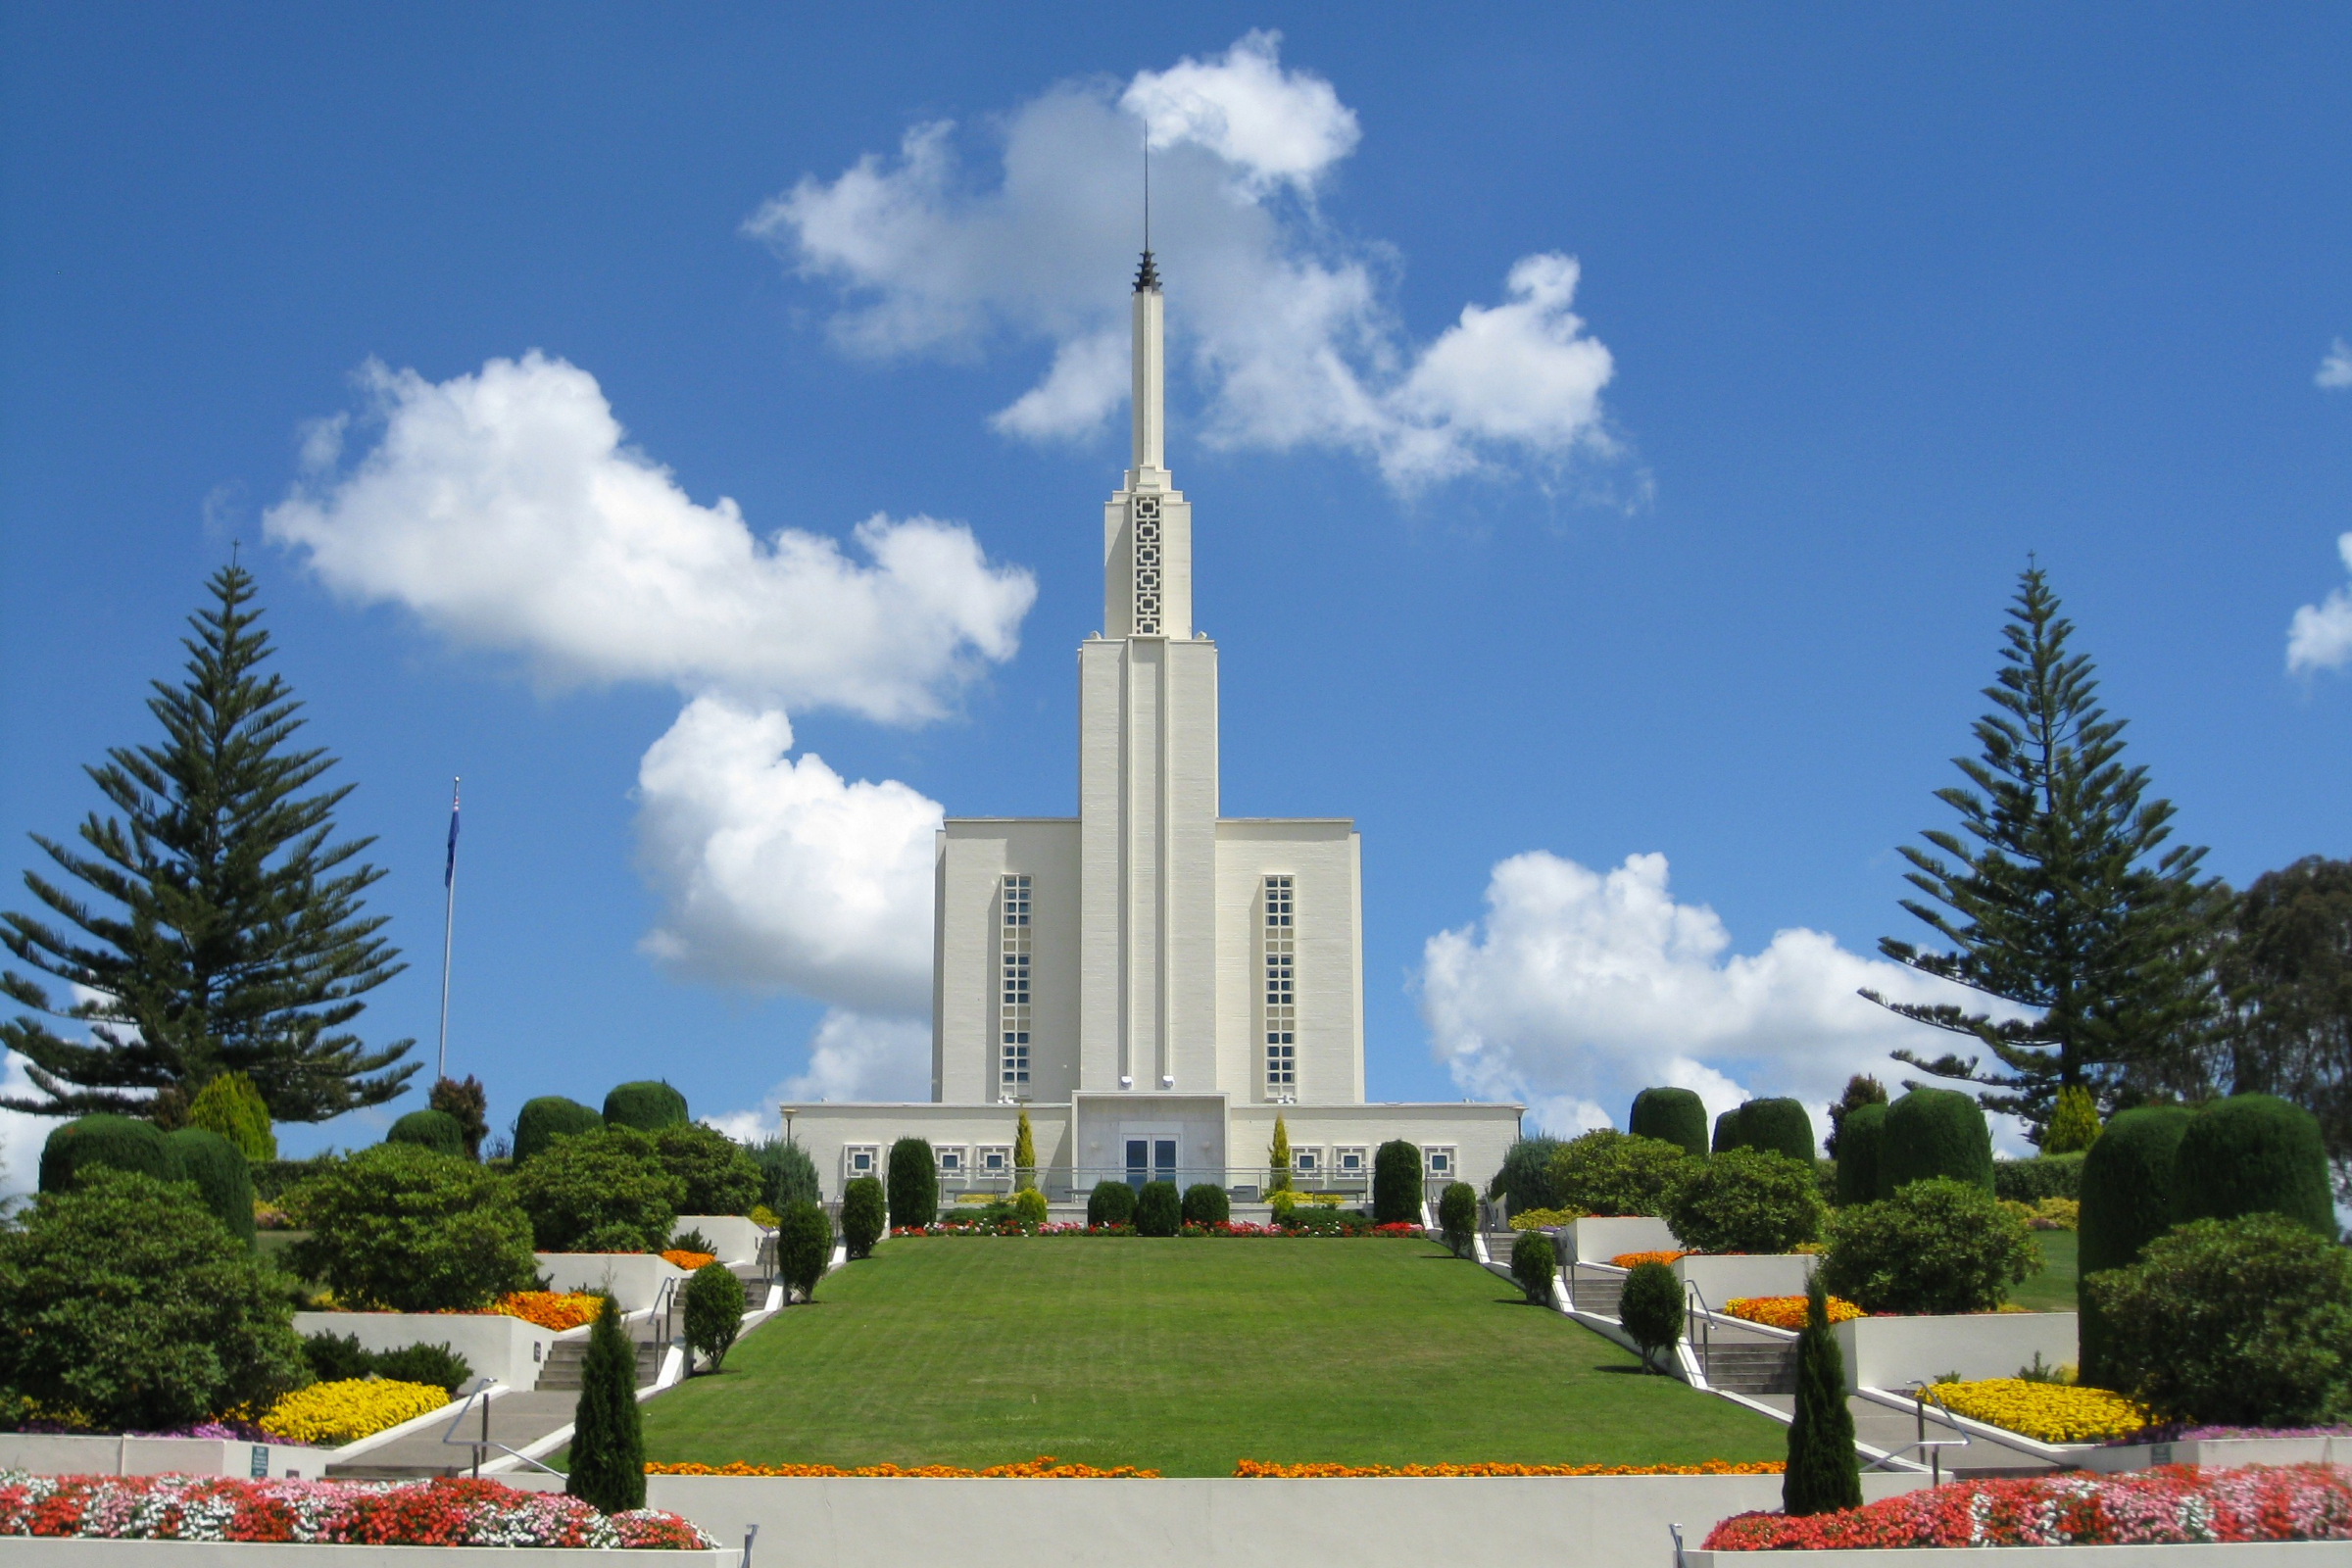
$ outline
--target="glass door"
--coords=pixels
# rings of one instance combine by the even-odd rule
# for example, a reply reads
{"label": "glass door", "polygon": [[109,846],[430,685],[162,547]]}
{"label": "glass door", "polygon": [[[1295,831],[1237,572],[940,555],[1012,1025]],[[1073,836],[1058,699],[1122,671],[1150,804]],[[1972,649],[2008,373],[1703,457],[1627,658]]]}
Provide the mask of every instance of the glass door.
{"label": "glass door", "polygon": [[1178,1140],[1170,1138],[1152,1140],[1152,1174],[1154,1180],[1173,1182],[1177,1180],[1177,1159]]}
{"label": "glass door", "polygon": [[1139,1192],[1150,1178],[1149,1158],[1152,1141],[1140,1138],[1126,1139],[1126,1168],[1128,1185]]}

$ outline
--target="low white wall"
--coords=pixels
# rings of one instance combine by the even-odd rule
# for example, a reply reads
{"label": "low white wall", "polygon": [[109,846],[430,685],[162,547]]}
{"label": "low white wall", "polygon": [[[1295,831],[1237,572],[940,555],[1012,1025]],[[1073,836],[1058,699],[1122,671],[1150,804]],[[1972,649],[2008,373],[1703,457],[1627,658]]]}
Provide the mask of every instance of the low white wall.
{"label": "low white wall", "polygon": [[416,1345],[447,1345],[467,1361],[475,1377],[487,1377],[526,1392],[534,1387],[541,1364],[558,1337],[554,1332],[517,1318],[502,1314],[420,1314],[343,1312],[297,1312],[292,1320],[297,1333],[306,1336],[322,1333],[353,1336],[368,1351],[383,1352]]}
{"label": "low white wall", "polygon": [[[0,1470],[15,1469],[37,1475],[155,1475],[168,1473],[247,1478],[320,1478],[331,1455],[330,1450],[297,1446],[202,1439],[20,1434],[0,1434]],[[6,1551],[13,1563],[17,1547],[12,1542]]]}
{"label": "low white wall", "polygon": [[2296,1438],[2200,1440],[2159,1445],[2136,1445],[2097,1448],[2081,1455],[2078,1461],[2084,1469],[2102,1473],[2119,1473],[2160,1465],[2184,1464],[2216,1469],[2232,1469],[2255,1465],[2326,1464],[2352,1465],[2352,1438],[2316,1436]]}
{"label": "low white wall", "polygon": [[1636,1251],[1675,1250],[1679,1245],[1665,1219],[1653,1217],[1589,1217],[1576,1220],[1562,1229],[1566,1257],[1582,1262],[1607,1263],[1613,1255]]}
{"label": "low white wall", "polygon": [[1991,1313],[1951,1316],[1870,1317],[1836,1324],[1849,1390],[1863,1386],[1893,1390],[1954,1372],[1968,1380],[2014,1377],[2039,1353],[2045,1367],[2077,1359],[2077,1315],[2072,1313]]}
{"label": "low white wall", "polygon": [[[1998,1563],[2004,1568],[2030,1568],[2034,1563],[2079,1564],[2083,1568],[2292,1568],[2323,1563],[2343,1564],[2352,1553],[2344,1543],[2311,1542],[2189,1544],[1838,1550],[1808,1550],[1788,1559],[1808,1568],[1939,1568],[1948,1563]],[[1752,1568],[1760,1553],[1694,1550],[1685,1556],[1690,1568]]]}
{"label": "low white wall", "polygon": [[672,1237],[687,1231],[698,1231],[715,1245],[717,1260],[728,1263],[751,1264],[757,1259],[760,1241],[765,1233],[748,1217],[729,1215],[680,1215],[673,1226]]}
{"label": "low white wall", "polygon": [[589,1552],[575,1547],[462,1548],[275,1543],[264,1545],[236,1543],[10,1538],[6,1549],[10,1568],[111,1568],[118,1564],[152,1565],[156,1568],[254,1568],[257,1562],[275,1568],[423,1568],[424,1559],[453,1549],[492,1556],[499,1568],[600,1568],[607,1564],[640,1562],[664,1568],[735,1568],[741,1559],[740,1544],[713,1551],[621,1550]]}
{"label": "low white wall", "polygon": [[559,1253],[539,1252],[535,1254],[539,1269],[550,1278],[552,1290],[564,1293],[608,1291],[615,1298],[625,1312],[641,1311],[653,1305],[663,1281],[687,1279],[686,1272],[653,1253]]}
{"label": "low white wall", "polygon": [[1761,1254],[1753,1255],[1689,1255],[1672,1264],[1679,1281],[1696,1285],[1707,1305],[1718,1310],[1731,1298],[1802,1295],[1819,1258],[1808,1254]]}
{"label": "low white wall", "polygon": [[[1116,1563],[1121,1568],[1424,1568],[1469,1561],[1666,1568],[1675,1561],[1668,1523],[1679,1523],[1691,1544],[1730,1514],[1780,1506],[1779,1476],[1285,1480],[1179,1479],[1117,1481],[746,1479],[656,1475],[648,1478],[648,1504],[687,1516],[720,1541],[740,1542],[746,1524],[760,1524],[760,1549],[788,1553],[795,1568],[886,1568],[952,1559],[957,1568],[1028,1568],[1071,1562]],[[1922,1486],[1925,1476],[1866,1475],[1864,1495],[1872,1501]]]}

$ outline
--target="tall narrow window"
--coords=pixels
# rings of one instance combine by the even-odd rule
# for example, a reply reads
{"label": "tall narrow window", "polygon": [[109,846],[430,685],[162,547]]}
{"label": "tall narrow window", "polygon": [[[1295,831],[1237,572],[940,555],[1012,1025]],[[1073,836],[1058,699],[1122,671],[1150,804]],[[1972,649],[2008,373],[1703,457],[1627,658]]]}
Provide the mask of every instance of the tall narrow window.
{"label": "tall narrow window", "polygon": [[1264,920],[1263,943],[1266,1092],[1270,1100],[1293,1101],[1297,1090],[1294,887],[1291,875],[1266,876],[1263,889]]}
{"label": "tall narrow window", "polygon": [[1028,874],[1007,874],[1002,880],[1001,979],[999,1033],[999,1098],[1004,1101],[1026,1101],[1029,1097],[1030,1069],[1032,917],[1032,883]]}
{"label": "tall narrow window", "polygon": [[1158,635],[1160,631],[1161,578],[1161,502],[1156,495],[1140,495],[1133,500],[1133,630],[1136,635]]}

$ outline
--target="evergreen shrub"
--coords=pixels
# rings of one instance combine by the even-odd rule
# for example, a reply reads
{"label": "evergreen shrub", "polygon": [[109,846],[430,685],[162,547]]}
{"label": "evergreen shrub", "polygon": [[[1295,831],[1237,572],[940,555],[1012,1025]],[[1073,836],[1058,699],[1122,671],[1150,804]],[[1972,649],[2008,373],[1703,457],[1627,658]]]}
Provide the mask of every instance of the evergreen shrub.
{"label": "evergreen shrub", "polygon": [[594,1108],[561,1096],[545,1096],[526,1101],[518,1112],[513,1136],[513,1158],[518,1167],[546,1150],[558,1139],[594,1131],[604,1126],[604,1118]]}
{"label": "evergreen shrub", "polygon": [[845,1185],[841,1213],[842,1235],[850,1259],[868,1257],[885,1230],[887,1222],[883,1184],[876,1176],[862,1176],[851,1180]]}
{"label": "evergreen shrub", "polygon": [[375,1354],[362,1346],[356,1335],[337,1335],[330,1332],[321,1332],[303,1339],[304,1355],[315,1380],[320,1382],[352,1381],[364,1379],[375,1372]]}
{"label": "evergreen shrub", "polygon": [[1710,1144],[1710,1153],[1721,1153],[1739,1146],[1739,1106],[1718,1114],[1714,1122]]}
{"label": "evergreen shrub", "polygon": [[1708,1153],[1708,1125],[1702,1102],[1692,1090],[1669,1087],[1652,1087],[1640,1091],[1633,1102],[1627,1129],[1630,1134],[1679,1145],[1688,1154],[1703,1156]]}
{"label": "evergreen shrub", "polygon": [[1885,1199],[1909,1182],[1940,1177],[1969,1182],[1992,1193],[1992,1160],[1989,1129],[1983,1108],[1972,1096],[1955,1091],[1920,1087],[1907,1093],[1888,1105],[1881,1149],[1878,1196]]}
{"label": "evergreen shrub", "polygon": [[[1045,1225],[1050,1217],[1050,1205],[1044,1194],[1033,1186],[1019,1188],[1012,1196],[1011,1206],[1015,1215],[1023,1224],[1033,1227]],[[1216,1197],[1215,1217],[1224,1219],[1229,1213],[1223,1190],[1212,1187],[1193,1191],[1206,1191]],[[1191,1216],[1193,1200],[1192,1190],[1188,1192],[1185,1199],[1188,1220]]]}
{"label": "evergreen shrub", "polygon": [[644,1446],[636,1391],[636,1349],[623,1325],[619,1302],[607,1296],[592,1327],[588,1347],[582,1360],[581,1387],[576,1406],[566,1492],[608,1514],[642,1508],[645,1502]]}
{"label": "evergreen shrub", "polygon": [[362,1151],[303,1181],[286,1194],[287,1208],[311,1232],[291,1250],[290,1260],[303,1277],[322,1283],[347,1307],[403,1311],[469,1310],[489,1305],[499,1295],[530,1288],[536,1275],[531,1227],[507,1179],[470,1161],[412,1145],[385,1144]]}
{"label": "evergreen shrub", "polygon": [[626,1126],[649,1134],[663,1127],[687,1122],[691,1118],[684,1096],[664,1081],[633,1081],[616,1086],[607,1094],[603,1109],[603,1120],[609,1124]]}
{"label": "evergreen shrub", "polygon": [[2281,1213],[2332,1242],[2336,1229],[2327,1155],[2318,1119],[2302,1107],[2269,1095],[2244,1093],[2215,1102],[2194,1116],[2182,1133],[2174,1161],[2171,1214],[2175,1223],[2203,1218],[2229,1218],[2257,1211]]}
{"label": "evergreen shrub", "polygon": [[1666,1214],[1670,1225],[1683,1247],[1701,1252],[1785,1253],[1821,1236],[1825,1208],[1810,1160],[1800,1161],[1771,1151],[1737,1147],[1698,1164],[1689,1179],[1680,1184]]}
{"label": "evergreen shrub", "polygon": [[1733,1126],[1736,1147],[1778,1152],[1807,1165],[1820,1156],[1809,1115],[1800,1102],[1786,1097],[1749,1100],[1737,1109]]}
{"label": "evergreen shrub", "polygon": [[790,1293],[798,1293],[803,1300],[812,1299],[813,1292],[829,1264],[834,1244],[831,1223],[821,1206],[812,1200],[796,1200],[789,1202],[779,1215],[776,1244],[778,1272]]}
{"label": "evergreen shrub", "polygon": [[40,1161],[38,1183],[41,1193],[73,1191],[78,1178],[87,1168],[100,1167],[136,1172],[159,1180],[174,1179],[172,1161],[159,1129],[147,1121],[104,1113],[85,1116],[56,1127],[45,1140]]}
{"label": "evergreen shrub", "polygon": [[[1798,1338],[1797,1387],[1788,1442],[1784,1481],[1784,1512],[1793,1517],[1859,1507],[1862,1503],[1854,1427],[1844,1383],[1841,1352],[1829,1322],[1825,1286],[1818,1273],[1808,1281],[1806,1322]],[[1853,1114],[1849,1110],[1845,1123],[1850,1130]]]}
{"label": "evergreen shrub", "polygon": [[2099,1135],[2101,1127],[2095,1101],[2089,1089],[2082,1085],[2069,1085],[2060,1089],[2055,1099],[2050,1118],[2043,1130],[2038,1146],[2042,1153],[2053,1155],[2081,1152],[2087,1150]]}
{"label": "evergreen shrub", "polygon": [[319,1382],[353,1381],[373,1377],[441,1387],[454,1396],[472,1376],[471,1365],[446,1343],[435,1345],[416,1344],[380,1353],[364,1348],[356,1335],[339,1335],[323,1332],[306,1337],[302,1342],[306,1361],[314,1378]]}
{"label": "evergreen shrub", "polygon": [[821,1187],[813,1162],[804,1147],[785,1139],[769,1137],[750,1147],[749,1153],[761,1174],[761,1203],[779,1214],[788,1204],[797,1201],[820,1202]]}
{"label": "evergreen shrub", "polygon": [[1134,1223],[1138,1235],[1150,1237],[1173,1237],[1181,1224],[1181,1200],[1173,1181],[1156,1180],[1146,1183],[1137,1197]]}
{"label": "evergreen shrub", "polygon": [[1088,1197],[1087,1221],[1089,1227],[1132,1224],[1136,1206],[1136,1194],[1134,1188],[1124,1181],[1105,1180],[1098,1182]]}
{"label": "evergreen shrub", "polygon": [[409,1112],[397,1119],[386,1134],[385,1142],[419,1146],[441,1153],[468,1158],[463,1127],[455,1117],[441,1110],[425,1108]]}
{"label": "evergreen shrub", "polygon": [[1560,1147],[1555,1152],[1551,1170],[1555,1206],[1577,1208],[1597,1216],[1664,1215],[1682,1182],[1705,1163],[1688,1156],[1680,1145],[1601,1128],[1583,1134]]}
{"label": "evergreen shrub", "polygon": [[1213,1183],[1197,1183],[1185,1189],[1182,1196],[1181,1212],[1182,1221],[1187,1224],[1210,1225],[1230,1221],[1230,1199],[1223,1188]]}
{"label": "evergreen shrub", "polygon": [[1878,1197],[1879,1174],[1887,1109],[1885,1103],[1865,1103],[1846,1110],[1840,1131],[1839,1152],[1836,1161],[1837,1202],[1841,1207],[1870,1202]]}
{"label": "evergreen shrub", "polygon": [[1036,1183],[1036,1152],[1033,1128],[1024,1106],[1018,1113],[1013,1151],[1016,1191],[1034,1190]]}
{"label": "evergreen shrub", "polygon": [[1516,1140],[1506,1152],[1498,1171],[1490,1184],[1489,1197],[1505,1199],[1510,1213],[1559,1206],[1551,1184],[1550,1163],[1563,1142],[1547,1136],[1540,1135]]}
{"label": "evergreen shrub", "polygon": [[254,1194],[247,1159],[228,1140],[215,1132],[191,1126],[165,1135],[163,1140],[173,1178],[191,1183],[208,1209],[234,1236],[250,1248],[255,1240]]}
{"label": "evergreen shrub", "polygon": [[1644,1370],[1656,1370],[1654,1359],[1657,1351],[1674,1347],[1682,1337],[1686,1314],[1685,1289],[1669,1265],[1652,1259],[1636,1265],[1627,1275],[1619,1300],[1620,1323],[1641,1348]]}
{"label": "evergreen shrub", "polygon": [[742,1215],[761,1200],[764,1182],[763,1172],[749,1151],[724,1134],[707,1124],[689,1122],[664,1125],[653,1134],[657,1156],[663,1169],[682,1184],[679,1213],[710,1215]]}
{"label": "evergreen shrub", "polygon": [[190,1103],[186,1124],[216,1133],[231,1142],[252,1165],[277,1159],[277,1148],[267,1103],[246,1073],[224,1071],[207,1082]]}
{"label": "evergreen shrub", "polygon": [[470,1073],[462,1081],[443,1077],[437,1080],[428,1094],[428,1106],[451,1116],[460,1126],[466,1158],[480,1159],[483,1143],[488,1133],[486,1090]]}
{"label": "evergreen shrub", "polygon": [[277,1203],[285,1194],[302,1181],[339,1165],[346,1156],[329,1151],[302,1160],[277,1159],[251,1166],[250,1175],[258,1199],[266,1203]]}
{"label": "evergreen shrub", "polygon": [[724,1264],[714,1261],[699,1268],[689,1277],[685,1289],[684,1329],[690,1351],[702,1355],[710,1372],[717,1372],[741,1330],[746,1298],[743,1282]]}
{"label": "evergreen shrub", "polygon": [[1557,1253],[1551,1238],[1541,1230],[1516,1233],[1510,1259],[1511,1274],[1522,1289],[1530,1304],[1552,1305],[1552,1282],[1558,1270]]}
{"label": "evergreen shrub", "polygon": [[554,1252],[633,1252],[661,1250],[672,1232],[685,1184],[662,1167],[654,1138],[625,1125],[616,1124],[559,1140],[514,1172],[513,1187],[529,1220],[538,1250]]}
{"label": "evergreen shrub", "polygon": [[1994,1163],[1994,1197],[2004,1200],[2036,1203],[2048,1198],[2081,1199],[2082,1175],[2086,1154],[2078,1152],[2012,1159],[1997,1159]]}
{"label": "evergreen shrub", "polygon": [[[2149,1243],[2172,1224],[2171,1202],[2177,1151],[2193,1114],[2180,1106],[2143,1106],[2117,1113],[2082,1158],[2079,1176],[2078,1264],[2080,1279],[2136,1262]],[[2117,1375],[2107,1362],[2103,1318],[2097,1294],[2079,1288],[2079,1370],[2082,1382],[2096,1387],[2115,1388]]]}
{"label": "evergreen shrub", "polygon": [[1865,1313],[1954,1314],[1994,1310],[2006,1300],[2009,1289],[2039,1267],[2041,1255],[2026,1225],[1978,1185],[1945,1177],[1906,1183],[1886,1199],[1838,1210],[1829,1218],[1829,1247],[1820,1271],[1829,1291],[1859,1305]]}
{"label": "evergreen shrub", "polygon": [[1372,1190],[1374,1223],[1418,1223],[1421,1218],[1423,1199],[1423,1165],[1419,1147],[1402,1140],[1393,1140],[1380,1145],[1375,1154]]}
{"label": "evergreen shrub", "polygon": [[897,1139],[889,1152],[887,1163],[889,1215],[892,1228],[927,1226],[938,1218],[939,1199],[937,1155],[927,1140],[914,1137]]}
{"label": "evergreen shrub", "polygon": [[1468,1255],[1477,1225],[1477,1193],[1468,1183],[1456,1182],[1448,1184],[1443,1191],[1438,1207],[1440,1229],[1446,1245],[1457,1256]]}

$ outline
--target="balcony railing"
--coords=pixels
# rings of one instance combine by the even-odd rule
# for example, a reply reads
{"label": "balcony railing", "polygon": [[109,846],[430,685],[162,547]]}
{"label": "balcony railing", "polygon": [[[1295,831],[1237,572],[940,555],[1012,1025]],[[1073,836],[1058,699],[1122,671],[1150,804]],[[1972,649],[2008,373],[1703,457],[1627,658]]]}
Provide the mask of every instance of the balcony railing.
{"label": "balcony railing", "polygon": [[[1264,1201],[1274,1187],[1273,1172],[1264,1164],[1236,1167],[1219,1165],[1045,1167],[1035,1172],[1035,1185],[1054,1202],[1083,1201],[1100,1181],[1123,1182],[1138,1188],[1151,1180],[1171,1180],[1180,1190],[1202,1183],[1221,1187],[1235,1202]],[[1291,1172],[1288,1188],[1298,1195],[1326,1194],[1341,1198],[1344,1206],[1369,1200],[1369,1171]],[[1017,1184],[1014,1171],[942,1172],[940,1182],[943,1206],[954,1204],[958,1198],[1009,1196]]]}

